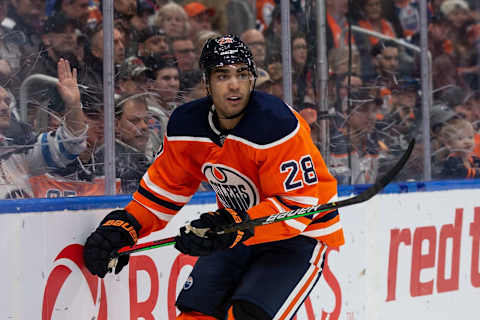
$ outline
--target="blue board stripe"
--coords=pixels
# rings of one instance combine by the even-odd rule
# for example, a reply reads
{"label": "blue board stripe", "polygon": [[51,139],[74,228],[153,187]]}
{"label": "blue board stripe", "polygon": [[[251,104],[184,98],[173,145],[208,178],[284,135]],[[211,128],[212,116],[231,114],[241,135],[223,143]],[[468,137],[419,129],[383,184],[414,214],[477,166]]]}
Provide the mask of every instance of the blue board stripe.
{"label": "blue board stripe", "polygon": [[[116,196],[100,196],[78,197],[62,198],[40,199],[0,200],[0,214],[6,214],[30,212],[46,212],[51,211],[74,210],[109,209],[124,207],[131,199],[131,195],[120,195]],[[480,179],[476,180],[459,180],[441,181],[419,182],[395,183],[390,184],[381,192],[388,194],[433,191],[455,190],[464,189],[480,189]],[[189,204],[212,204],[216,202],[214,192],[199,192],[193,196]],[[345,196],[352,196],[361,193],[367,189],[370,185],[353,185],[351,186],[339,186],[338,191],[340,197]]]}

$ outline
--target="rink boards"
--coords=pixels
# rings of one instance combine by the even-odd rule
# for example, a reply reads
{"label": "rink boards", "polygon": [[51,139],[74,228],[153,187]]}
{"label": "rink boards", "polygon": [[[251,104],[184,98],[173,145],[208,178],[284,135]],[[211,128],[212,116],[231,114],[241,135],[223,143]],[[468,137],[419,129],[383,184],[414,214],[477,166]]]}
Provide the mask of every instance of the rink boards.
{"label": "rink boards", "polygon": [[[345,232],[347,244],[339,249],[329,249],[323,276],[298,313],[297,319],[341,319],[350,320],[417,319],[447,320],[456,319],[478,319],[477,305],[480,295],[479,243],[480,239],[480,183],[464,182],[390,185],[384,194],[379,195],[367,202],[340,210]],[[171,246],[132,255],[129,265],[118,276],[108,275],[102,280],[92,276],[84,269],[81,257],[82,245],[89,234],[111,208],[122,207],[130,198],[126,196],[7,201],[0,203],[0,237],[2,270],[1,279],[0,319],[98,319],[157,319],[174,320],[177,312],[174,306],[175,298],[196,259],[181,255]],[[154,240],[174,235],[180,225],[204,211],[215,208],[213,193],[203,193],[195,196],[166,229],[141,240]],[[362,190],[362,186],[348,189],[340,188],[341,196]]]}

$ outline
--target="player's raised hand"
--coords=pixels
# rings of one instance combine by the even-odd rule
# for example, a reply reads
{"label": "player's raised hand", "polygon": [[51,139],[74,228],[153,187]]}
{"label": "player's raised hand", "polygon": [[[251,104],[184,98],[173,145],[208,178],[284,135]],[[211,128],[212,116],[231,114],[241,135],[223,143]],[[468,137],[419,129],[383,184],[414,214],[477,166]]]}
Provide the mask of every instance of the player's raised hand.
{"label": "player's raised hand", "polygon": [[77,72],[76,67],[72,69],[68,60],[61,58],[57,64],[57,74],[59,81],[57,84],[57,89],[61,97],[64,102],[67,109],[75,108],[76,107],[80,107],[80,92],[78,87],[77,78]]}
{"label": "player's raised hand", "polygon": [[225,227],[245,222],[250,219],[248,215],[245,211],[236,210],[227,208],[223,208],[213,212],[203,213],[200,218],[193,221],[188,225],[180,229],[180,235],[175,238],[175,248],[181,252],[193,256],[206,256],[216,251],[231,248],[253,236],[253,229],[238,230],[234,232],[219,234],[215,231],[221,230]]}

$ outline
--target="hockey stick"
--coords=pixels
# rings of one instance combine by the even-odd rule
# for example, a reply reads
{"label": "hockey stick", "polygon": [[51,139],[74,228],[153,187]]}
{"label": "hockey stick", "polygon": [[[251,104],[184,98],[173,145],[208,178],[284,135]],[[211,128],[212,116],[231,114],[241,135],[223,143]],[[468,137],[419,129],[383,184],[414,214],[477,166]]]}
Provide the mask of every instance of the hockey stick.
{"label": "hockey stick", "polygon": [[[341,201],[328,203],[311,207],[297,209],[291,211],[273,214],[268,216],[247,221],[243,223],[230,225],[218,230],[212,230],[218,234],[222,234],[250,228],[257,226],[269,224],[296,218],[311,215],[352,205],[367,201],[381,191],[384,187],[390,183],[403,167],[407,161],[412,151],[415,144],[414,138],[409,144],[408,148],[393,168],[366,190],[358,195]],[[152,249],[175,244],[175,236],[163,239],[157,240],[131,246],[127,246],[120,249],[115,253],[113,258],[123,255]],[[204,229],[199,229],[200,233]]]}

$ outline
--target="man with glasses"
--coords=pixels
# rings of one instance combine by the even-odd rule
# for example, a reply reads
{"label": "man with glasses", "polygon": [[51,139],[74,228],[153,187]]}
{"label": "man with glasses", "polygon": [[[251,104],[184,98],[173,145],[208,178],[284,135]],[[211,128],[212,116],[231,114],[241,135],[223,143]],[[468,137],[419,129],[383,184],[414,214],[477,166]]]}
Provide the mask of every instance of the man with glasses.
{"label": "man with glasses", "polygon": [[265,40],[263,33],[255,29],[249,29],[241,34],[241,38],[250,49],[251,49],[256,66],[260,68],[265,68],[266,49],[266,45]]}
{"label": "man with glasses", "polygon": [[183,37],[181,38],[174,38],[172,42],[172,47],[173,53],[177,61],[180,72],[184,73],[196,69],[196,61],[195,48],[194,44],[192,40],[188,38]]}

